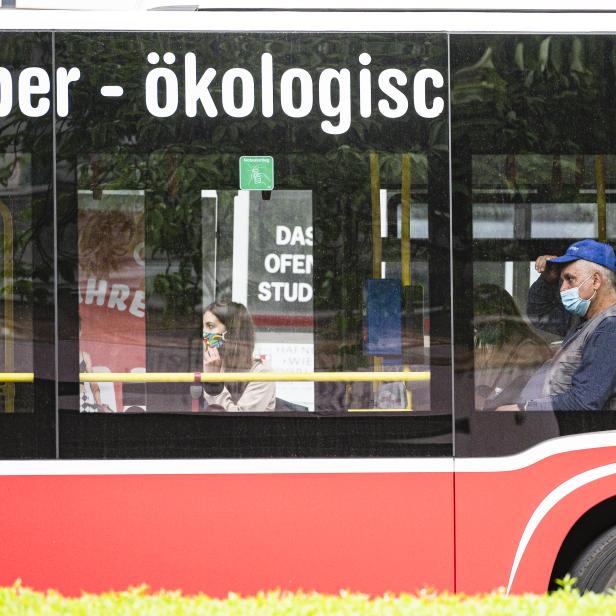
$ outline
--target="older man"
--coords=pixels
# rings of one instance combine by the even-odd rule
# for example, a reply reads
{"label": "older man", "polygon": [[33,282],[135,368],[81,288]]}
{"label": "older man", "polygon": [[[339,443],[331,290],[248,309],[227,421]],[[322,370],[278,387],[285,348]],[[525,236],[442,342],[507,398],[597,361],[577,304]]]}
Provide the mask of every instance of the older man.
{"label": "older man", "polygon": [[[616,256],[612,247],[594,240],[583,240],[570,245],[563,257],[545,256],[537,258],[536,267],[542,274],[529,291],[529,318],[539,328],[566,336],[558,351],[531,379],[522,392],[517,406],[501,407],[501,411],[517,409],[530,411],[555,410],[616,410]],[[560,278],[560,301],[555,293]]]}

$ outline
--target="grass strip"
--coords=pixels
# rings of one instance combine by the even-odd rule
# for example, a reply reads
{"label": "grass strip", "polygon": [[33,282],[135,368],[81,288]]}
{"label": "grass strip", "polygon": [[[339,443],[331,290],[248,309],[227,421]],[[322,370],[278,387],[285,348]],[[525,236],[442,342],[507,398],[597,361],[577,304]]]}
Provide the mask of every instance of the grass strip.
{"label": "grass strip", "polygon": [[231,592],[226,599],[216,599],[201,595],[187,596],[178,591],[150,592],[146,586],[131,588],[125,591],[96,594],[85,593],[76,598],[65,597],[53,590],[42,593],[25,587],[18,581],[11,587],[0,587],[0,612],[3,616],[32,615],[107,616],[111,614],[149,616],[175,616],[208,615],[223,616],[239,614],[252,616],[279,615],[299,615],[303,616],[344,615],[396,616],[401,615],[428,616],[554,615],[579,615],[616,614],[616,595],[587,593],[581,596],[577,590],[569,586],[550,594],[542,595],[525,594],[508,597],[501,591],[481,595],[439,594],[424,590],[415,595],[405,594],[387,594],[376,597],[343,591],[336,595],[297,592],[293,593],[279,591],[261,592],[254,596],[242,597]]}

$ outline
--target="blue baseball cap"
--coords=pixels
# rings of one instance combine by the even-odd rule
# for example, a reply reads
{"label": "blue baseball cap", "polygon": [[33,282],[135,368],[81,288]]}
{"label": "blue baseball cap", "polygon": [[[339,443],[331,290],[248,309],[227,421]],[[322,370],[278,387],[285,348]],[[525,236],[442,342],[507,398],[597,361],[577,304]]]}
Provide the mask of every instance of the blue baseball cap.
{"label": "blue baseball cap", "polygon": [[577,242],[569,246],[563,256],[558,257],[548,260],[549,263],[557,263],[562,264],[572,262],[578,260],[584,260],[592,262],[608,268],[616,273],[616,255],[613,248],[608,244],[599,242],[591,239],[585,239]]}

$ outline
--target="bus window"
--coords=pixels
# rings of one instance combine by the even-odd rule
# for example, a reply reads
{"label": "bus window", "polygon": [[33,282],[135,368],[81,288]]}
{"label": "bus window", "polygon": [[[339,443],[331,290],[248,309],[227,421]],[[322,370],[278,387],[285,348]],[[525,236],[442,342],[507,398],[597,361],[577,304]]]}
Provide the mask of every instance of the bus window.
{"label": "bus window", "polygon": [[[314,342],[313,275],[314,254],[313,199],[311,190],[275,190],[264,194],[260,191],[219,191],[203,190],[202,230],[203,236],[203,306],[207,306],[226,296],[246,307],[255,326],[255,355],[264,358],[273,372],[309,373],[315,370]],[[274,383],[279,409],[285,400],[287,408],[302,411],[315,411],[314,386],[309,382],[282,381]]]}
{"label": "bus window", "polygon": [[[605,242],[613,241],[613,209],[610,203],[616,169],[610,149],[612,124],[607,113],[608,99],[599,84],[604,80],[604,53],[611,43],[603,37],[557,36],[453,37],[452,53],[453,174],[459,189],[454,196],[454,226],[461,252],[473,267],[458,265],[453,284],[473,292],[459,298],[456,309],[459,389],[461,407],[473,408],[470,438],[460,435],[460,451],[510,453],[561,433],[613,428],[612,414],[605,410],[588,425],[587,411],[505,412],[530,398],[552,395],[544,377],[572,322],[560,301],[558,280],[551,282],[554,312],[548,320],[559,319],[563,327],[546,326],[548,315],[538,315],[538,292],[543,282],[535,268],[535,260],[542,255],[562,255],[570,244],[587,238]],[[495,428],[503,437],[497,441],[493,438]]]}
{"label": "bus window", "polygon": [[[30,152],[18,153],[8,152],[0,156],[0,173],[3,178],[0,194],[0,216],[2,223],[2,328],[3,333],[1,366],[4,373],[33,373],[33,361],[32,276],[33,271],[32,252],[32,192],[31,188],[32,156]],[[4,413],[33,412],[32,385],[7,381],[0,384],[0,407]]]}
{"label": "bus window", "polygon": [[[79,293],[79,356],[80,372],[111,372],[138,373],[145,370],[145,337],[144,190],[116,189],[103,190],[97,184],[97,177],[83,169],[91,188],[77,190],[78,216]],[[81,412],[120,412],[130,409],[143,409],[145,401],[136,399],[135,385],[91,381],[80,385],[79,406]],[[87,167],[96,172],[100,171],[100,157],[93,157],[94,161]]]}
{"label": "bus window", "polygon": [[[55,399],[53,383],[54,377],[54,262],[53,249],[54,231],[52,161],[52,118],[25,112],[15,103],[21,90],[23,106],[42,107],[49,103],[49,88],[43,79],[39,84],[37,96],[27,96],[26,80],[30,83],[51,66],[51,34],[3,34],[0,44],[0,134],[0,439],[0,457],[12,458],[49,456],[53,454],[55,436],[54,415]],[[39,70],[30,75],[24,70],[35,64]]]}
{"label": "bus window", "polygon": [[[74,288],[66,291],[75,306],[59,315],[64,323],[82,324],[78,344],[62,359],[78,363],[82,385],[63,401],[65,451],[86,451],[76,436],[98,421],[115,422],[107,440],[133,453],[144,446],[142,437],[110,436],[121,428],[113,416],[154,417],[168,428],[185,433],[188,423],[207,416],[195,433],[193,453],[224,456],[229,450],[266,455],[254,437],[248,447],[225,438],[229,416],[252,415],[271,442],[282,442],[294,419],[303,421],[299,439],[315,452],[370,451],[375,442],[360,428],[368,417],[391,434],[378,447],[450,452],[450,371],[448,139],[445,37],[438,35],[277,35],[275,46],[266,34],[111,34],[59,33],[56,39],[57,65],[81,67],[80,79],[71,86],[71,117],[57,134],[59,165],[66,179],[59,187],[60,212],[76,218],[77,239],[61,265],[77,268]],[[316,415],[340,416],[347,427],[328,422],[332,437],[323,446],[311,438]],[[123,84],[123,95],[101,96],[102,85]],[[162,431],[147,446],[159,452],[169,444]],[[218,433],[222,446],[204,451],[203,439],[213,440]],[[410,425],[417,431],[415,442],[400,438]],[[339,430],[354,434],[351,450]],[[182,456],[191,451],[170,439]]]}

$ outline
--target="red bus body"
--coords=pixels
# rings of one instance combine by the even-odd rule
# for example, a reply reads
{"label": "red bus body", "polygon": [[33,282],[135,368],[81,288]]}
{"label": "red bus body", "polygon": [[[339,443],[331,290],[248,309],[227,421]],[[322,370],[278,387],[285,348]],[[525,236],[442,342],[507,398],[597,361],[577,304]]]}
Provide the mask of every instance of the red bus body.
{"label": "red bus body", "polygon": [[612,496],[616,489],[613,436],[606,434],[553,440],[516,456],[489,460],[457,460],[455,475],[452,461],[356,460],[201,461],[25,462],[2,463],[3,508],[0,516],[3,551],[0,584],[11,585],[17,578],[38,589],[55,588],[64,593],[99,592],[147,583],[152,589],[178,589],[223,597],[230,591],[246,594],[275,588],[336,593],[342,588],[375,595],[387,592],[416,592],[423,588],[470,593],[488,592],[502,587],[513,593],[546,591],[558,551],[574,523],[592,507]]}
{"label": "red bus body", "polygon": [[[485,281],[500,276],[512,295],[517,292],[517,301],[522,304],[519,280],[529,281],[530,254],[537,255],[546,243],[546,250],[561,250],[578,230],[562,232],[562,235],[531,235],[531,208],[527,208],[528,238],[515,235],[523,225],[512,222],[506,233],[490,244],[494,237],[473,235],[474,205],[484,206],[488,226],[508,223],[511,209],[511,221],[522,209],[511,195],[517,175],[523,176],[525,165],[530,168],[545,166],[544,176],[537,180],[538,204],[524,203],[522,205],[572,205],[563,195],[563,185],[576,188],[572,224],[583,218],[585,204],[579,195],[597,195],[601,185],[606,195],[616,193],[616,181],[606,172],[607,181],[597,170],[611,154],[608,146],[583,143],[578,152],[573,146],[561,156],[560,143],[536,145],[536,160],[523,158],[527,153],[526,142],[513,153],[509,150],[491,151],[491,144],[480,144],[475,150],[463,139],[458,162],[469,184],[456,194],[451,168],[451,135],[449,135],[449,149],[437,141],[443,126],[450,131],[448,122],[459,122],[464,129],[469,124],[481,135],[483,118],[469,117],[468,107],[473,108],[482,95],[497,110],[505,104],[503,80],[492,63],[493,43],[490,37],[498,34],[509,37],[500,51],[511,55],[519,65],[518,72],[528,81],[535,75],[526,65],[521,48],[530,56],[531,51],[546,76],[552,65],[567,55],[559,52],[549,57],[553,35],[573,38],[616,31],[616,14],[565,13],[555,16],[552,12],[530,17],[520,12],[495,15],[462,11],[458,14],[426,11],[425,7],[418,14],[398,11],[396,6],[388,6],[380,11],[320,13],[318,11],[273,11],[271,14],[265,12],[231,11],[229,14],[218,10],[204,17],[162,13],[144,15],[143,24],[134,17],[122,23],[123,15],[76,16],[68,12],[52,18],[44,12],[33,12],[31,15],[8,14],[0,28],[10,30],[12,34],[40,30],[41,32],[102,32],[100,49],[116,34],[134,31],[148,34],[212,32],[250,37],[261,44],[260,36],[289,33],[288,47],[294,52],[295,42],[291,35],[298,35],[303,43],[312,32],[325,36],[336,32],[382,34],[416,33],[450,38],[442,39],[444,53],[436,59],[448,68],[450,45],[458,44],[458,60],[462,68],[458,72],[447,73],[447,87],[432,74],[431,102],[438,94],[459,108],[442,112],[448,117],[442,123],[428,125],[424,122],[434,108],[424,105],[424,115],[413,119],[418,133],[427,144],[412,152],[403,149],[388,151],[379,134],[374,149],[366,135],[368,146],[357,155],[357,168],[369,176],[372,165],[378,169],[379,157],[370,148],[376,151],[380,149],[383,160],[393,169],[408,163],[409,174],[400,173],[405,179],[393,186],[367,181],[364,193],[358,193],[361,198],[343,200],[344,207],[355,207],[367,220],[370,206],[361,209],[370,194],[373,201],[372,221],[379,219],[376,206],[381,192],[385,203],[384,212],[393,198],[391,209],[395,209],[397,194],[409,194],[399,199],[402,202],[411,200],[410,161],[413,160],[413,174],[418,167],[423,183],[413,196],[425,210],[434,210],[433,203],[445,203],[445,209],[437,212],[440,217],[422,219],[432,234],[435,229],[441,233],[436,243],[427,235],[407,240],[416,250],[418,263],[421,260],[421,275],[431,276],[430,299],[432,302],[436,290],[449,297],[429,305],[413,326],[420,329],[418,371],[431,370],[431,385],[418,389],[414,400],[423,405],[415,415],[421,427],[415,435],[415,427],[400,422],[392,434],[385,422],[412,415],[409,408],[390,407],[391,414],[375,412],[366,422],[368,426],[363,433],[358,412],[378,410],[379,412],[389,408],[364,408],[345,403],[352,397],[352,387],[321,391],[321,399],[332,404],[342,398],[344,404],[334,410],[326,409],[332,415],[345,415],[344,420],[356,421],[357,430],[345,433],[338,443],[330,417],[307,418],[307,423],[289,429],[288,443],[284,425],[277,422],[270,442],[270,428],[264,423],[255,428],[251,421],[224,424],[227,418],[215,417],[217,429],[226,438],[231,455],[210,456],[210,450],[203,452],[203,458],[193,454],[201,444],[214,442],[205,423],[188,423],[188,413],[182,419],[182,428],[169,439],[171,451],[182,456],[184,443],[188,448],[185,460],[167,453],[166,430],[177,429],[169,423],[166,411],[178,409],[156,409],[161,424],[137,423],[146,416],[92,418],[90,422],[69,405],[62,407],[62,392],[58,392],[67,382],[74,387],[70,394],[76,399],[79,390],[77,362],[62,361],[72,353],[77,358],[79,336],[76,325],[79,315],[77,283],[66,274],[63,290],[56,280],[47,309],[61,306],[60,315],[39,319],[48,329],[38,333],[37,343],[44,339],[43,352],[33,352],[33,366],[44,355],[51,357],[52,346],[57,357],[45,364],[46,372],[38,374],[34,368],[36,386],[46,395],[32,400],[44,399],[42,412],[38,407],[31,414],[40,423],[28,422],[28,413],[15,413],[14,418],[23,419],[23,426],[16,421],[16,434],[25,434],[35,443],[27,452],[34,450],[35,454],[16,452],[10,448],[18,439],[8,435],[0,445],[0,585],[11,585],[18,579],[25,585],[39,590],[53,588],[71,596],[86,592],[120,590],[146,583],[152,589],[179,589],[188,594],[202,592],[212,596],[225,597],[230,591],[246,595],[270,589],[317,591],[322,593],[338,593],[342,589],[376,595],[392,591],[393,593],[416,592],[423,589],[445,592],[485,593],[502,587],[507,593],[543,592],[553,583],[554,567],[567,541],[575,538],[572,534],[575,525],[594,508],[616,497],[616,424],[602,411],[592,411],[601,416],[601,426],[589,427],[586,415],[571,429],[573,420],[561,417],[564,426],[561,433],[557,429],[544,439],[530,429],[531,447],[515,442],[514,420],[497,424],[500,413],[495,413],[494,424],[501,432],[494,439],[497,448],[504,442],[507,446],[495,453],[485,453],[492,437],[489,431],[483,435],[483,442],[471,445],[463,444],[465,436],[473,431],[473,424],[466,422],[474,413],[473,369],[473,313],[472,306],[461,313],[456,312],[472,294],[474,260],[486,269]],[[335,370],[355,351],[360,355],[367,340],[367,324],[357,325],[365,315],[361,311],[361,284],[355,286],[344,300],[347,303],[337,316],[328,304],[321,314],[315,310],[314,317],[299,311],[287,314],[283,309],[278,314],[263,312],[254,319],[258,327],[280,329],[274,333],[286,336],[294,327],[301,329],[301,334],[310,334],[312,328],[323,327],[319,332],[323,363],[314,370]],[[319,136],[327,146],[321,146],[317,139],[316,154],[321,154],[319,147],[326,148],[340,137],[340,157],[313,172],[304,170],[292,148],[301,146],[289,138],[291,152],[280,152],[280,176],[288,178],[289,186],[281,186],[281,190],[296,191],[302,198],[312,199],[312,190],[336,187],[337,176],[333,173],[352,164],[345,158],[350,147],[332,128],[329,133]],[[87,191],[96,207],[96,195],[104,184],[104,158],[98,151],[80,151],[79,136],[63,146],[70,151],[66,158],[87,166]],[[132,286],[139,289],[144,309],[139,308],[141,329],[133,331],[139,359],[129,360],[121,370],[142,370],[149,360],[154,365],[154,360],[146,352],[145,292],[146,266],[141,262],[140,277]],[[159,183],[178,200],[176,151],[184,145],[173,133],[170,145],[165,141],[161,167],[167,175]],[[74,196],[79,182],[61,169],[49,185],[55,199],[56,190],[65,193],[62,203],[73,214],[69,198]],[[236,80],[246,86],[254,82],[245,68],[229,79],[231,95],[227,99],[227,108],[232,109],[237,119],[244,116],[232,93]],[[232,158],[215,159],[205,138],[199,145],[207,155],[204,160],[231,185],[226,174]],[[586,74],[579,41],[566,39],[564,44],[570,45],[573,59],[568,61],[581,82]],[[114,301],[117,314],[122,320],[131,310],[128,309],[128,284],[119,283]],[[155,69],[143,60],[143,72],[159,70],[169,84],[174,77],[169,75],[170,67],[176,60],[163,60],[155,52],[150,64],[161,64]],[[87,308],[95,315],[113,303],[103,289],[96,297],[93,290]],[[216,193],[219,188],[221,204],[235,202],[223,193],[232,189],[221,183],[221,186],[199,185],[199,199],[214,199],[201,193]],[[181,337],[158,338],[160,353],[156,359],[166,360]],[[293,134],[288,128],[298,118],[304,120],[298,108],[293,107],[293,95],[286,108],[291,109],[279,134]],[[353,48],[351,69],[357,73],[371,61],[369,55]],[[383,98],[381,108],[386,110],[374,122],[395,119],[398,108]],[[597,238],[602,234],[596,228],[607,224],[605,211],[587,220]],[[358,213],[352,221],[355,227],[344,230],[358,244],[355,234],[368,226]],[[87,352],[94,352],[116,321],[97,321],[105,323],[97,332],[101,337]],[[144,226],[147,190],[141,190],[142,208],[130,212]],[[374,273],[382,264],[382,272],[396,259],[375,264],[367,258],[369,274],[365,278],[376,277]],[[101,134],[112,134],[115,126],[108,117],[104,129],[96,124],[95,145]],[[226,147],[233,138],[245,147],[238,135],[230,137],[223,130],[212,131]],[[532,38],[524,49],[516,37],[541,32],[546,37],[541,41]],[[526,129],[515,123],[518,117],[513,113],[506,116],[510,133],[522,132]],[[341,274],[332,266],[330,285],[322,295],[335,291]],[[478,40],[486,49],[480,59],[467,51]],[[50,455],[41,454],[37,440],[42,434],[48,440]],[[118,405],[118,414],[124,407],[141,412],[145,408],[139,401]],[[177,134],[186,137],[182,132],[195,118],[186,111]],[[333,335],[320,321],[344,326],[344,336],[336,338],[337,330],[332,326]],[[395,77],[398,73],[384,73],[391,94],[392,80],[402,83],[407,76]],[[389,136],[412,141],[416,134],[401,135],[395,123]],[[122,101],[97,100],[103,110],[115,109]],[[488,219],[490,208],[503,205],[503,218]],[[68,112],[62,116],[61,126],[69,135],[73,129]],[[164,135],[164,108],[152,125]],[[249,423],[256,436],[252,448],[241,449],[246,444]],[[207,53],[217,54],[221,45],[220,57],[224,59],[224,45],[217,39]],[[484,163],[486,168],[484,185],[472,175]],[[330,257],[344,250],[338,247],[338,238],[330,239]],[[132,157],[131,143],[118,129],[120,147],[127,147]],[[492,170],[504,187],[494,190],[489,184]],[[73,265],[80,260],[74,237],[74,254],[69,254],[66,262]],[[408,457],[397,457],[390,452],[409,444]],[[65,43],[67,49],[60,50],[70,58],[71,45],[87,44],[77,39]],[[288,81],[314,78],[303,69]],[[209,138],[207,122],[213,121],[214,113],[204,120],[199,129]],[[358,369],[372,369],[377,363],[371,356]],[[448,91],[450,81],[458,80],[457,98]],[[265,210],[272,196],[265,191],[259,206]],[[427,421],[438,414],[446,419],[437,427]],[[390,42],[374,39],[375,54]],[[330,46],[337,52],[336,41],[327,39],[318,49]],[[198,403],[192,404],[193,416],[189,420],[200,419]],[[65,135],[60,131],[53,138],[53,153],[56,156],[56,137],[61,142]],[[319,125],[326,125],[336,114],[319,117]],[[353,257],[370,249],[364,246],[354,246]],[[349,279],[355,275],[354,262],[346,265]],[[248,145],[260,152],[241,152],[242,154],[260,154],[261,143]],[[435,45],[421,38],[421,45],[430,51]],[[549,219],[548,231],[552,232],[560,224]],[[31,347],[28,333],[24,334],[23,349]],[[424,99],[417,106],[421,110],[426,100],[426,81],[423,82]],[[108,155],[109,142],[104,141],[100,151]],[[143,171],[152,160],[144,158],[139,169]],[[96,318],[83,329],[95,331]],[[349,180],[349,185],[361,181],[361,173]],[[228,231],[234,225],[231,215],[225,221]],[[348,334],[346,326],[352,322],[357,330]],[[391,221],[392,239],[397,240],[395,224]],[[583,543],[573,545],[577,553],[587,546]],[[153,446],[147,440],[153,434],[159,439]],[[418,67],[425,61],[422,57],[412,59]],[[118,340],[111,341],[116,352],[125,350],[117,346]],[[249,130],[259,130],[262,117]],[[200,430],[199,438],[192,439],[192,430]],[[460,340],[453,335],[455,330],[464,332]],[[324,200],[327,208],[341,204]],[[616,527],[616,516],[605,528]],[[405,52],[421,46],[409,43]],[[61,313],[71,303],[74,312]],[[597,112],[588,110],[589,123]],[[191,228],[190,224],[176,223],[176,227]],[[35,151],[39,141],[26,145]],[[181,331],[189,341],[190,328]],[[111,420],[127,419],[124,423],[111,424]],[[424,455],[413,453],[425,445]],[[459,101],[468,95],[467,108]],[[376,70],[387,70],[375,60]],[[427,189],[436,185],[436,197]],[[593,162],[592,173],[583,166]],[[468,43],[463,36],[478,36]],[[515,138],[505,144],[514,149]],[[134,446],[135,459],[127,459]],[[160,155],[157,142],[153,159]],[[294,70],[300,61],[292,56]],[[117,352],[122,361],[127,360],[126,354]],[[546,199],[541,191],[553,190]],[[579,121],[574,128],[584,134]],[[125,398],[141,395],[129,391]],[[336,454],[346,446],[347,455]],[[362,118],[367,119],[365,106],[362,107]],[[406,286],[410,288],[410,264]],[[275,441],[274,454],[267,449]],[[60,222],[54,218],[55,234]],[[352,436],[361,441],[356,448]],[[301,275],[311,274],[312,264],[308,273],[304,268]],[[183,389],[178,396],[189,398]],[[90,457],[88,446],[97,452]],[[59,294],[64,293],[62,304],[58,301]],[[334,107],[331,99],[324,108]],[[379,108],[375,98],[373,113]],[[176,372],[184,364],[176,362]],[[312,455],[313,451],[322,451],[323,455]],[[134,84],[125,83],[128,92]],[[203,105],[203,92],[197,99]],[[246,287],[249,284],[247,275],[243,278]],[[322,194],[330,198],[332,193],[325,191]],[[144,262],[144,247],[139,259]],[[358,280],[363,274],[358,265]],[[101,429],[100,444],[96,430]],[[406,57],[395,59],[404,64]],[[421,250],[414,247],[422,240]],[[121,296],[120,290],[126,288],[126,295]],[[162,327],[163,317],[155,324]],[[184,40],[178,48],[184,52]],[[212,229],[204,225],[204,234]],[[606,182],[613,187],[605,191]],[[476,204],[471,196],[478,194]],[[135,260],[132,252],[126,258]],[[76,411],[62,416],[63,411]],[[364,146],[363,136],[357,140]],[[8,423],[2,423],[0,433]],[[229,277],[233,268],[227,267]],[[300,442],[295,451],[293,443]],[[400,45],[408,45],[402,38]],[[343,346],[346,353],[338,353]],[[172,270],[170,259],[167,270]],[[466,235],[457,227],[466,229]],[[277,417],[278,422],[288,418]],[[304,202],[296,198],[301,207]],[[512,430],[510,439],[507,430]],[[310,225],[310,238],[313,238]]]}

